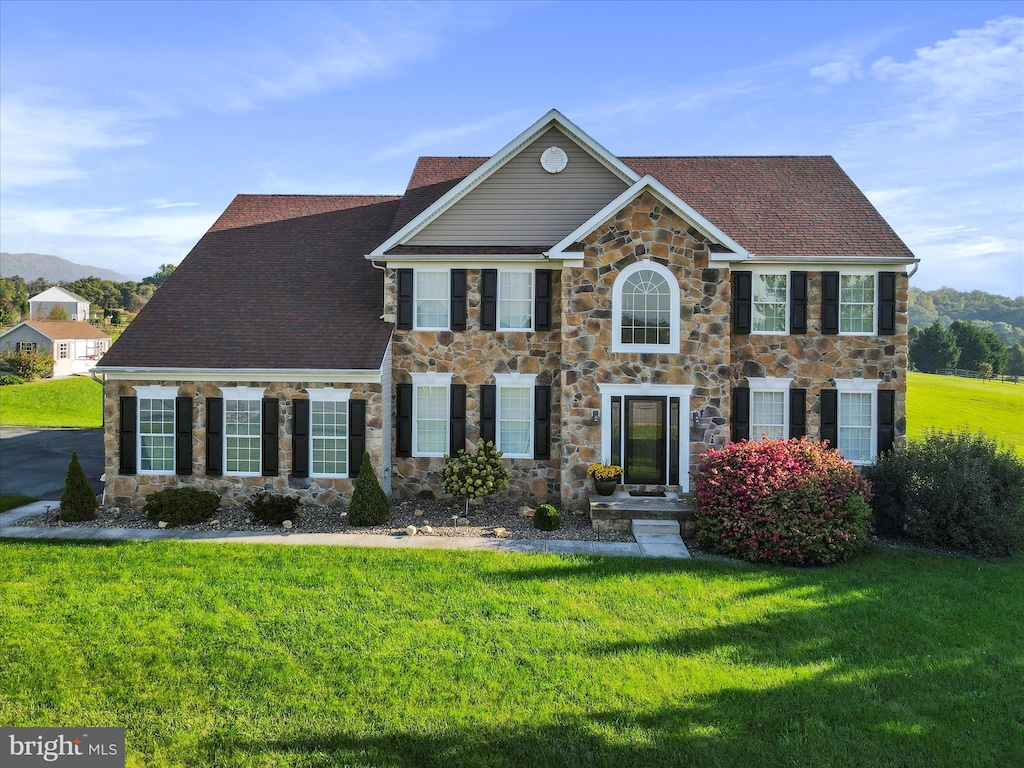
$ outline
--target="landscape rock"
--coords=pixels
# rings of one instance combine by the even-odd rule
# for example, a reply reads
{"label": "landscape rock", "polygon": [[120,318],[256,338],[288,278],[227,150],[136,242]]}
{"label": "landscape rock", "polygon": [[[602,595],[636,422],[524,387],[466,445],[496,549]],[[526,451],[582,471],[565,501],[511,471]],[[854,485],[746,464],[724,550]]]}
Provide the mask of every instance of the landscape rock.
{"label": "landscape rock", "polygon": [[468,526],[470,523],[470,521],[468,517],[460,517],[457,519],[458,525]]}
{"label": "landscape rock", "polygon": [[421,533],[429,535],[434,533],[434,529],[429,525],[422,526]]}
{"label": "landscape rock", "polygon": [[282,527],[285,529],[291,529],[293,526],[293,522],[290,520],[284,520],[282,523]]}
{"label": "landscape rock", "polygon": [[506,533],[506,529],[503,527],[495,527],[493,530],[494,535],[497,537],[503,537]]}
{"label": "landscape rock", "polygon": [[168,524],[166,521],[159,521],[158,523],[158,527],[162,529],[163,529],[167,528]]}
{"label": "landscape rock", "polygon": [[415,536],[417,533],[417,528],[412,525],[408,525],[405,530],[406,534],[410,536]]}
{"label": "landscape rock", "polygon": [[518,515],[522,517],[533,517],[534,513],[534,509],[524,505],[518,509]]}
{"label": "landscape rock", "polygon": [[416,508],[414,511],[414,516],[419,517],[423,516],[424,512],[421,508]]}

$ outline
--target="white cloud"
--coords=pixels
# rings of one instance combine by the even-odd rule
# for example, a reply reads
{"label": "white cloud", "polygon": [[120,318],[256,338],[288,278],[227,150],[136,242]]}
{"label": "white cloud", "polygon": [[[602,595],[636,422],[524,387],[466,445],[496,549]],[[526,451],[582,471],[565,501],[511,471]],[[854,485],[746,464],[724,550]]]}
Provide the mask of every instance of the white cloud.
{"label": "white cloud", "polygon": [[[370,156],[371,161],[379,161],[403,155],[415,155],[426,149],[436,152],[441,151],[455,140],[497,128],[504,128],[510,125],[517,125],[527,118],[524,110],[515,110],[474,121],[447,127],[424,130],[415,133],[398,143],[382,148]],[[537,119],[541,115],[537,115],[532,118]],[[506,142],[513,137],[508,136]],[[494,152],[500,147],[495,147]]]}
{"label": "white cloud", "polygon": [[148,199],[143,202],[149,205],[154,209],[159,210],[184,207],[194,207],[200,204],[197,202],[174,202],[161,198],[157,198],[155,199]]}
{"label": "white cloud", "polygon": [[823,79],[827,85],[839,85],[854,79],[861,79],[863,75],[859,59],[849,56],[814,67],[810,68],[810,75]]}

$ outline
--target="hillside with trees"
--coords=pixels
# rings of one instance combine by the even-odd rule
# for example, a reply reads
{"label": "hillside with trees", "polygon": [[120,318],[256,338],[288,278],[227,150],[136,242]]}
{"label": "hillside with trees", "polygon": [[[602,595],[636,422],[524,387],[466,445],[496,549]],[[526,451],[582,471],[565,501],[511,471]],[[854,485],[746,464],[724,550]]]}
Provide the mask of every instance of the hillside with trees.
{"label": "hillside with trees", "polygon": [[76,263],[56,256],[32,253],[14,253],[0,252],[0,277],[9,277],[20,276],[27,280],[41,279],[49,281],[51,285],[63,282],[68,282],[91,276],[118,282],[129,282],[133,277],[112,270]]}
{"label": "hillside with trees", "polygon": [[946,329],[955,321],[971,322],[980,327],[990,329],[1009,347],[1024,342],[1024,296],[1014,298],[978,291],[964,292],[945,287],[929,292],[911,286],[909,296],[909,326],[925,330],[938,319]]}

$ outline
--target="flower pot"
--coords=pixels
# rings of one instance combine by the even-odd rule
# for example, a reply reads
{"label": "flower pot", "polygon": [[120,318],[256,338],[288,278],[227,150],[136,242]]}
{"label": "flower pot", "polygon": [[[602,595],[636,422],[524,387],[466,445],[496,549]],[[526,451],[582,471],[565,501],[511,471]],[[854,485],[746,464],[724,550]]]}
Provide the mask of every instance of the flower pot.
{"label": "flower pot", "polygon": [[598,495],[603,496],[611,496],[615,491],[619,483],[619,478],[608,480],[600,480],[595,478],[593,480],[594,488]]}

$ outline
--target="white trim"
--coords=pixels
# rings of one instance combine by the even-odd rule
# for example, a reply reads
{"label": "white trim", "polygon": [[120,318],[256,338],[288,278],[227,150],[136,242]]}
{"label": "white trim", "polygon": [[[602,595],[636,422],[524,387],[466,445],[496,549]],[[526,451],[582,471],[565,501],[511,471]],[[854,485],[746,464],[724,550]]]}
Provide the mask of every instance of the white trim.
{"label": "white trim", "polygon": [[[451,326],[451,269],[446,266],[436,266],[419,265],[413,269],[413,330],[420,331],[437,331],[450,330]],[[446,308],[444,324],[439,326],[419,326],[418,321],[418,304],[419,300],[418,289],[420,283],[418,277],[423,273],[445,274],[443,283],[444,289],[444,300]],[[436,299],[424,299],[428,300],[438,300]]]}
{"label": "white trim", "polygon": [[505,458],[513,458],[530,459],[534,458],[534,429],[529,429],[529,448],[527,452],[515,454],[505,451],[502,445],[501,422],[501,389],[506,388],[528,388],[529,394],[530,420],[531,424],[536,420],[534,392],[537,374],[525,374],[518,372],[513,372],[508,374],[494,374],[496,389],[496,409],[495,420],[496,442],[498,450],[502,452]]}
{"label": "white trim", "polygon": [[[501,332],[532,332],[534,328],[536,307],[536,269],[532,267],[524,268],[498,268],[497,273],[497,286],[495,308],[496,315],[495,319],[496,331]],[[501,293],[503,274],[514,274],[528,274],[530,278],[530,284],[529,299],[530,307],[528,315],[530,324],[526,327],[501,328],[501,308],[502,304]]]}
{"label": "white trim", "polygon": [[[878,318],[879,290],[878,271],[869,269],[861,268],[859,269],[847,269],[839,271],[838,304],[838,324],[840,336],[877,336]],[[870,305],[872,309],[872,327],[870,331],[842,331],[843,290],[842,285],[844,276],[871,276],[873,287],[873,300]],[[868,306],[867,304],[847,302],[852,306]]]}
{"label": "white trim", "polygon": [[[350,426],[347,407],[351,397],[352,389],[328,386],[320,388],[307,388],[306,390],[310,404],[308,446],[308,460],[309,478],[350,478],[352,469],[348,464],[348,458],[346,458],[347,473],[314,473],[314,443],[315,437],[313,433],[312,414],[313,403],[344,403],[346,407],[346,416],[345,437],[346,453],[348,453],[350,436]],[[326,439],[338,439],[336,437]]]}
{"label": "white trim", "polygon": [[835,389],[840,392],[851,392],[855,393],[868,392],[877,392],[881,381],[876,379],[852,378],[848,379],[834,379],[835,383]]}
{"label": "white trim", "polygon": [[[164,386],[156,385],[138,386],[133,387],[137,397],[136,414],[136,463],[137,475],[154,476],[170,476],[176,474],[176,455],[177,431],[176,427],[178,386]],[[142,400],[168,400],[172,400],[171,419],[171,435],[172,441],[171,470],[144,470],[142,453],[143,433],[141,428]],[[146,435],[152,437],[152,432]]]}
{"label": "white trim", "polygon": [[142,385],[135,385],[133,388],[138,398],[155,399],[163,399],[174,398],[178,396],[180,386]]}
{"label": "white trim", "polygon": [[[601,399],[601,432],[602,462],[610,464],[611,450],[611,400],[613,396],[625,397],[632,396],[665,398],[667,404],[669,398],[676,397],[680,399],[679,456],[679,470],[680,486],[684,492],[689,492],[689,464],[691,447],[689,437],[691,405],[690,400],[695,385],[655,385],[648,383],[638,384],[597,384]],[[670,425],[666,421],[666,440],[670,439],[671,432]],[[666,450],[666,471],[668,458],[671,453]],[[625,461],[623,445],[621,454]],[[624,441],[624,431],[621,435]]]}
{"label": "white trim", "polygon": [[517,155],[551,127],[556,127],[563,133],[625,183],[631,184],[639,178],[636,173],[570,121],[556,109],[552,109],[502,148],[484,163],[371,252],[364,258],[377,260],[386,258],[385,254],[387,250],[410,239],[436,219],[446,210],[463,198]]}
{"label": "white trim", "polygon": [[[746,259],[753,255],[670,190],[654,177],[648,174],[638,180],[631,186],[549,250],[545,255],[551,259],[561,259],[567,248],[584,238],[645,191],[649,192],[657,199],[683,217],[692,226],[713,242],[723,245],[735,253],[734,259]],[[578,258],[578,252],[571,252],[572,258]]]}
{"label": "white trim", "polygon": [[[262,400],[266,391],[266,387],[237,386],[219,387],[223,400],[223,434],[222,438],[223,452],[223,475],[237,477],[257,477],[262,476]],[[259,456],[258,463],[260,467],[256,472],[247,472],[229,471],[228,466],[228,438],[237,436],[229,436],[227,428],[227,401],[242,401],[258,403],[258,408],[260,427],[258,434]],[[244,439],[252,439],[251,435]]]}
{"label": "white trim", "polygon": [[[413,389],[412,408],[412,457],[441,457],[449,453],[451,438],[451,420],[450,416],[451,398],[451,386],[453,374],[430,371],[423,373],[411,373]],[[446,426],[444,448],[443,452],[418,452],[418,389],[423,386],[442,387],[446,390],[445,402],[446,418]]]}
{"label": "white trim", "polygon": [[[612,353],[656,353],[663,352],[678,354],[680,350],[680,288],[678,278],[669,268],[650,260],[642,260],[627,267],[616,275],[612,288]],[[660,275],[668,281],[670,296],[670,338],[668,344],[641,344],[625,343],[621,341],[622,327],[622,294],[623,286],[630,276],[641,270],[650,270]]]}
{"label": "white trim", "polygon": [[305,390],[310,401],[329,402],[348,402],[353,390],[349,388],[337,388],[329,385],[321,388],[306,388]]}
{"label": "white trim", "polygon": [[789,433],[790,417],[790,399],[788,395],[793,379],[792,377],[747,377],[748,386],[751,396],[749,422],[750,435],[748,439],[757,441],[761,440],[762,433],[755,432],[753,415],[754,409],[753,397],[754,393],[783,393],[783,421],[782,425],[783,434],[782,439],[786,439]]}
{"label": "white trim", "polygon": [[836,406],[837,432],[836,448],[841,450],[842,432],[843,426],[841,418],[842,410],[842,398],[844,394],[869,394],[871,398],[870,433],[870,450],[869,457],[865,460],[855,460],[845,457],[856,466],[863,466],[871,464],[877,456],[878,430],[878,401],[877,394],[881,381],[876,379],[852,378],[854,379],[835,379],[835,389],[838,393]]}
{"label": "white trim", "polygon": [[223,386],[219,388],[224,399],[241,400],[261,400],[265,395],[266,387],[238,385],[240,386]]}
{"label": "white trim", "polygon": [[322,369],[245,369],[239,368],[211,369],[138,367],[124,366],[108,366],[96,365],[97,372],[102,373],[110,380],[178,380],[190,382],[213,382],[247,380],[281,383],[304,382],[314,383],[342,381],[348,383],[381,383],[381,370],[351,369],[328,370]]}
{"label": "white trim", "polygon": [[[751,335],[790,335],[790,329],[791,274],[790,270],[784,269],[773,270],[768,268],[759,268],[751,271]],[[760,331],[755,329],[756,317],[755,304],[757,303],[756,296],[756,286],[759,277],[768,276],[777,276],[782,274],[785,278],[784,329],[780,331]]]}
{"label": "white trim", "polygon": [[833,255],[809,256],[805,257],[793,256],[781,256],[775,257],[753,256],[748,259],[738,259],[727,254],[710,253],[709,258],[709,268],[745,268],[762,267],[766,269],[781,268],[812,271],[831,270],[841,270],[859,266],[871,266],[879,269],[890,267],[897,272],[913,264],[919,264],[920,258],[902,259],[882,256],[876,257],[837,257]]}

